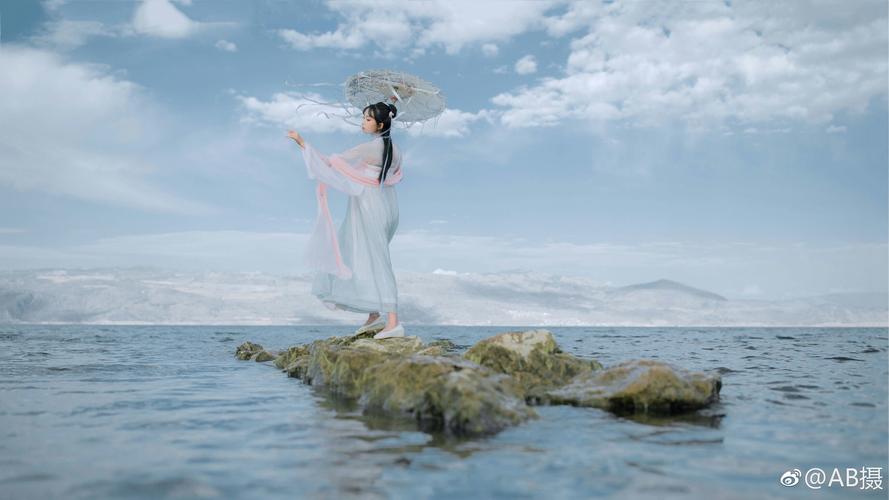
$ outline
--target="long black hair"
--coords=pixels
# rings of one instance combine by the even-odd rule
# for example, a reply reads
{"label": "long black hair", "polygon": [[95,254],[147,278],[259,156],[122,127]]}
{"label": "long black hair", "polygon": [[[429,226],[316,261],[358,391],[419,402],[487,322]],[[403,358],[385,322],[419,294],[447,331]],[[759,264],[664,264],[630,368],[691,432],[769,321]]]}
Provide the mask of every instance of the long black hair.
{"label": "long black hair", "polygon": [[383,123],[383,128],[380,134],[384,142],[382,167],[378,181],[382,184],[391,165],[392,161],[392,145],[390,135],[391,121],[397,114],[397,110],[395,106],[381,101],[374,104],[371,104],[365,107],[362,113],[370,110],[370,116],[378,123]]}

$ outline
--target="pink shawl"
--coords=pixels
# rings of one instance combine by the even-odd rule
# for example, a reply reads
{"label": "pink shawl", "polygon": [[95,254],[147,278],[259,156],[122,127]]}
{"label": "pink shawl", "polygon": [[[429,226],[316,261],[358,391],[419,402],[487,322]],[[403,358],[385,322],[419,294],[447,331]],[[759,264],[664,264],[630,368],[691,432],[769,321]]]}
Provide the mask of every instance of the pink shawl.
{"label": "pink shawl", "polygon": [[[358,196],[366,189],[380,189],[379,176],[382,167],[383,139],[378,136],[372,140],[361,144],[342,153],[326,156],[315,149],[308,142],[304,142],[303,155],[309,179],[318,179],[316,191],[317,205],[318,212],[314,229],[308,241],[303,260],[311,271],[334,274],[341,279],[349,279],[352,275],[351,269],[344,263],[341,255],[336,232],[327,203],[327,186],[352,196]],[[397,146],[393,145],[393,159],[383,184],[389,186],[396,184],[402,179],[401,156]]]}

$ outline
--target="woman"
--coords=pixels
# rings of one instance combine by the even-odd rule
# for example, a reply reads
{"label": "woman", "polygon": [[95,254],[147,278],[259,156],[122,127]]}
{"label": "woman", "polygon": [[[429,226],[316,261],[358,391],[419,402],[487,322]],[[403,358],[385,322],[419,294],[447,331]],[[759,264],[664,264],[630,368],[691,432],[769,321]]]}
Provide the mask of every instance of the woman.
{"label": "woman", "polygon": [[[391,121],[398,113],[394,105],[378,102],[363,109],[362,132],[375,136],[371,140],[339,154],[326,156],[317,151],[296,132],[291,130],[288,134],[302,149],[309,177],[317,179],[318,218],[305,255],[309,267],[316,271],[312,291],[329,309],[369,313],[367,321],[356,333],[384,326],[373,338],[404,336],[404,329],[397,318],[397,289],[389,253],[389,245],[398,226],[399,212],[394,184],[401,180],[401,152],[392,143],[390,136]],[[334,230],[327,203],[326,189],[328,185],[349,195],[346,216],[338,231]],[[387,312],[385,322],[380,316]]]}

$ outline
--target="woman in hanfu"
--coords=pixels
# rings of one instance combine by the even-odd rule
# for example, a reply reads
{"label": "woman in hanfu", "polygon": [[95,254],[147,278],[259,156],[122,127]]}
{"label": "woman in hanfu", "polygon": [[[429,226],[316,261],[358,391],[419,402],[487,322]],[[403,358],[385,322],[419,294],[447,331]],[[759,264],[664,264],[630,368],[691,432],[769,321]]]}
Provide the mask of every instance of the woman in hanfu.
{"label": "woman in hanfu", "polygon": [[[316,191],[318,212],[314,230],[309,240],[304,257],[307,265],[315,274],[311,292],[328,308],[369,314],[367,321],[356,333],[384,327],[373,338],[404,336],[404,329],[397,318],[397,286],[390,259],[389,245],[398,226],[399,214],[395,185],[401,180],[401,151],[392,143],[390,135],[391,122],[398,112],[394,105],[378,102],[363,109],[362,131],[373,136],[371,140],[338,154],[327,156],[316,150],[295,131],[287,133],[301,147],[309,178],[318,180]],[[337,232],[334,228],[327,202],[328,186],[349,195],[345,218]]]}

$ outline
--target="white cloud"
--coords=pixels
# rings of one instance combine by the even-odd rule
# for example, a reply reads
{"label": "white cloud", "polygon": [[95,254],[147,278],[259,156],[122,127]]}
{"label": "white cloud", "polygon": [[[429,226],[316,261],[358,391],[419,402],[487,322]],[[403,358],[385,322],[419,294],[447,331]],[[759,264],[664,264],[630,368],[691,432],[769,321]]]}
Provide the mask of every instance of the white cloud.
{"label": "white cloud", "polygon": [[353,1],[329,1],[326,6],[344,19],[334,30],[321,33],[303,33],[290,29],[278,30],[279,36],[295,49],[306,50],[313,48],[362,49],[372,44],[382,49],[382,56],[389,57],[396,52],[407,51],[412,58],[421,56],[430,48],[440,46],[449,54],[457,54],[465,45],[505,41],[530,29],[542,29],[545,12],[563,3],[563,0],[551,1],[516,2],[511,0],[490,0],[482,2],[470,0],[426,1],[420,2],[351,0]]}
{"label": "white cloud", "polygon": [[[396,271],[399,291],[399,308],[405,321],[412,324],[550,326],[608,325],[613,326],[754,326],[886,326],[886,293],[856,293],[774,301],[758,299],[716,299],[706,291],[668,282],[635,283],[633,288],[614,287],[586,277],[557,275],[539,272],[463,273],[438,268],[433,273]],[[85,269],[42,269],[22,271],[0,271],[0,289],[7,291],[0,301],[0,321],[7,323],[168,324],[264,325],[300,324],[350,324],[357,314],[326,310],[311,294],[312,274],[248,272],[192,272],[183,269],[150,267],[121,268],[104,265]],[[20,300],[37,296],[40,300]]]}
{"label": "white cloud", "polygon": [[406,133],[412,136],[419,137],[463,137],[468,136],[471,132],[470,128],[474,123],[482,121],[493,123],[495,114],[492,111],[484,109],[474,113],[449,108],[444,110],[440,115],[428,122],[413,125],[405,129]]}
{"label": "white cloud", "polygon": [[526,55],[520,59],[516,62],[514,68],[516,73],[524,75],[525,74],[535,73],[537,70],[537,64],[535,59],[533,55]]}
{"label": "white cloud", "polygon": [[[326,104],[317,104],[325,101],[318,93],[281,92],[274,94],[268,101],[250,96],[236,95],[246,112],[242,119],[246,123],[280,126],[294,129],[301,132],[308,131],[327,133],[336,132],[354,132],[359,126],[343,120],[346,110]],[[483,120],[489,123],[494,122],[494,113],[483,109],[476,113],[465,112],[455,109],[445,109],[440,115],[429,121],[404,127],[395,120],[395,127],[414,137],[462,137],[470,134],[470,127],[473,123]],[[353,122],[357,122],[357,118],[350,118]]]}
{"label": "white cloud", "polygon": [[459,274],[455,271],[451,270],[446,270],[438,268],[431,272],[433,273],[431,274],[438,275],[446,275],[455,276]]}
{"label": "white cloud", "polygon": [[847,127],[843,126],[829,125],[826,130],[827,133],[844,133],[847,131]]}
{"label": "white cloud", "polygon": [[66,195],[81,199],[156,211],[183,213],[206,213],[211,209],[203,204],[179,198],[163,191],[145,179],[159,167],[146,159],[160,132],[159,114],[143,95],[141,88],[134,83],[111,76],[106,67],[66,63],[55,53],[5,44],[0,54],[0,95],[4,96],[0,103],[0,183],[16,189]]}
{"label": "white cloud", "polygon": [[64,50],[78,47],[85,44],[89,38],[97,36],[118,36],[118,34],[99,21],[78,21],[62,19],[44,23],[37,35],[33,36],[33,41],[40,46],[48,46]]}
{"label": "white cloud", "polygon": [[[193,20],[173,4],[188,6],[192,5],[192,0],[139,0],[129,21],[113,24],[108,24],[93,20],[67,19],[62,16],[67,0],[44,0],[43,5],[50,18],[41,27],[32,39],[38,46],[67,50],[81,46],[94,37],[128,37],[140,35],[170,39],[180,39],[211,31],[212,29],[232,27],[238,24],[234,22],[201,22]],[[233,43],[221,40],[215,45],[222,50],[235,51],[236,47]]]}
{"label": "white cloud", "polygon": [[[628,284],[666,278],[725,295],[776,299],[824,293],[837,288],[860,291],[887,292],[887,243],[853,243],[827,247],[818,247],[803,243],[770,246],[756,243],[728,242],[710,243],[663,241],[632,243],[591,242],[579,243],[490,235],[463,235],[424,230],[399,230],[391,245],[393,267],[400,272],[429,272],[438,269],[460,273],[490,273],[529,270],[541,273],[591,277],[602,283]],[[168,233],[128,235],[101,239],[91,243],[58,248],[0,245],[0,269],[148,265],[196,270],[287,272],[304,272],[300,256],[307,239],[307,233],[285,232],[212,231],[184,231]]]}
{"label": "white cloud", "polygon": [[57,10],[63,6],[68,0],[43,0],[42,5],[44,9],[51,12]]}
{"label": "white cloud", "polygon": [[320,104],[316,102],[323,102],[323,97],[315,93],[280,92],[273,95],[270,100],[265,101],[251,96],[236,96],[246,111],[243,121],[256,124],[268,124],[291,128],[301,132],[305,131],[324,132],[354,132],[360,126],[351,124],[340,118],[344,113],[344,109],[339,109],[329,105]]}
{"label": "white cloud", "polygon": [[550,16],[546,17],[542,22],[548,33],[552,36],[559,37],[585,27],[589,27],[591,21],[602,15],[602,13],[608,10],[608,6],[601,2],[597,2],[581,0],[568,3],[567,9],[563,14]]}
{"label": "white cloud", "polygon": [[482,50],[483,54],[487,57],[496,57],[499,52],[498,45],[491,43],[486,43],[482,45]]}
{"label": "white cloud", "polygon": [[[183,38],[193,34],[199,29],[199,24],[192,20],[168,0],[143,0],[134,13],[132,23],[135,30],[139,33],[165,38]],[[190,2],[179,2],[189,6]]]}
{"label": "white cloud", "polygon": [[221,50],[229,52],[237,52],[237,47],[235,43],[225,40],[218,40],[215,45],[215,47]]}
{"label": "white cloud", "polygon": [[[884,1],[866,0],[856,3],[856,9],[837,9],[834,2],[823,0],[802,0],[788,4],[654,1],[601,3],[584,1],[486,2],[463,1],[375,2],[356,0],[329,2],[327,7],[343,18],[335,30],[321,33],[278,32],[292,47],[303,50],[320,47],[356,50],[379,46],[378,56],[390,57],[396,52],[419,58],[431,47],[443,47],[447,54],[457,54],[465,45],[478,44],[486,55],[493,55],[497,45],[536,29],[556,38],[578,33],[570,42],[571,53],[564,66],[553,63],[547,67],[564,68],[564,75],[542,79],[536,85],[498,94],[491,101],[505,108],[503,124],[510,127],[552,126],[572,118],[590,122],[621,121],[634,126],[655,126],[679,119],[694,129],[727,129],[769,122],[781,123],[774,131],[795,123],[827,123],[839,112],[862,113],[873,99],[887,97],[887,22]],[[514,71],[524,75],[537,70],[531,59],[522,59]],[[473,14],[471,21],[464,14],[468,8]],[[499,75],[505,67],[492,70]]]}
{"label": "white cloud", "polygon": [[511,127],[552,125],[573,118],[598,122],[618,120],[645,127],[678,118],[695,128],[722,124],[785,123],[802,122],[825,123],[840,111],[862,112],[871,99],[887,96],[887,24],[885,6],[877,2],[859,2],[860,10],[846,9],[840,13],[834,4],[816,1],[805,6],[798,4],[742,3],[736,7],[713,3],[632,2],[593,6],[573,2],[566,14],[544,20],[550,34],[559,35],[583,28],[588,32],[570,43],[571,50],[564,76],[543,79],[537,85],[499,94],[491,101],[506,108],[502,123]]}

